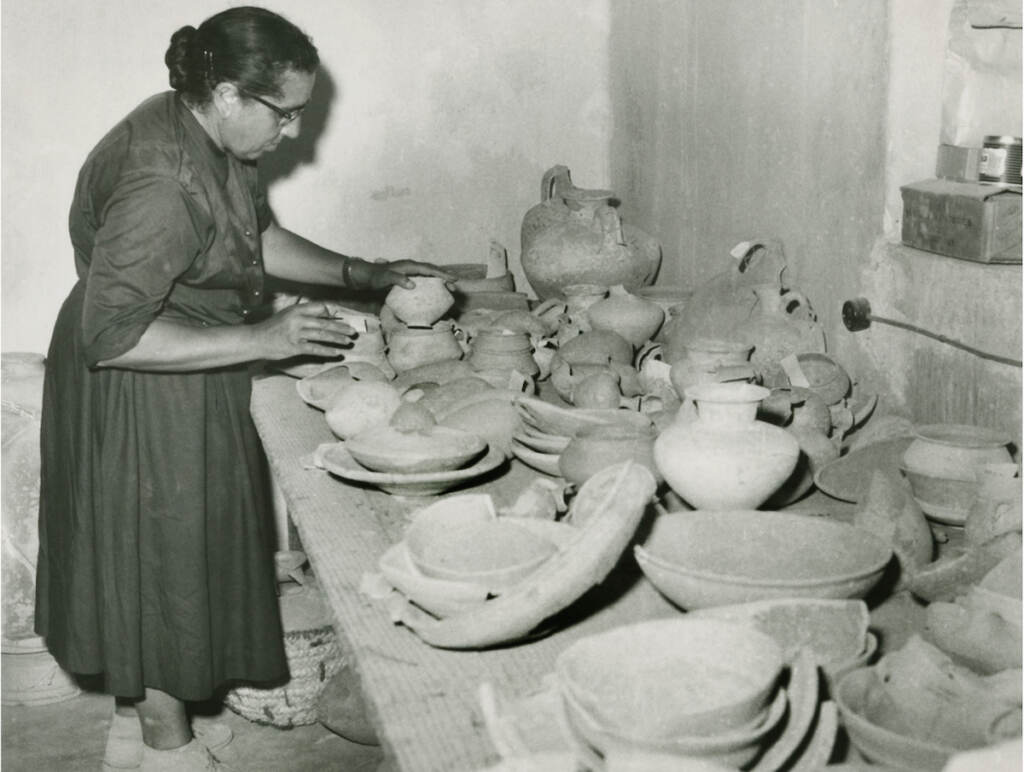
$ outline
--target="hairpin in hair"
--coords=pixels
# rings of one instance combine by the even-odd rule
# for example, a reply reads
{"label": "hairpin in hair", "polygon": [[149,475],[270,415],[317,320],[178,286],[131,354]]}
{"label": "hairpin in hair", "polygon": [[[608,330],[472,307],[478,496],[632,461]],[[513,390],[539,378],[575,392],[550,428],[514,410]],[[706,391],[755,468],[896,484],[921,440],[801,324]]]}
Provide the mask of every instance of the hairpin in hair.
{"label": "hairpin in hair", "polygon": [[214,78],[213,61],[213,52],[204,48],[203,50],[203,54],[205,66],[205,74],[208,82],[212,82]]}

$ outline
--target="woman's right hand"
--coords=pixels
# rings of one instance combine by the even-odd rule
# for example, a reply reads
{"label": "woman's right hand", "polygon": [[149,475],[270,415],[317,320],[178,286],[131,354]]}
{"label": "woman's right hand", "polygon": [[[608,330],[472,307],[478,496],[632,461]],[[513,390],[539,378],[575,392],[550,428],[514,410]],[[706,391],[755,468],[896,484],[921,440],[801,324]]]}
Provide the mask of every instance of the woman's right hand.
{"label": "woman's right hand", "polygon": [[253,326],[260,339],[260,348],[265,359],[272,360],[284,359],[300,355],[307,355],[334,358],[343,353],[338,347],[348,345],[356,330],[339,317],[345,312],[341,306],[325,301],[299,303],[281,310],[266,320]]}

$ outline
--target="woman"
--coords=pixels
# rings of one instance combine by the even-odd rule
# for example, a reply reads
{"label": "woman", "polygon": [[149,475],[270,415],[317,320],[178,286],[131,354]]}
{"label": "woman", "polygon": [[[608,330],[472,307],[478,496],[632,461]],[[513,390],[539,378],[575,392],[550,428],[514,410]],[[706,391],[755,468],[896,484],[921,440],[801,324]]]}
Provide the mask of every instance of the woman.
{"label": "woman", "polygon": [[261,446],[249,415],[251,363],[303,355],[334,356],[354,331],[331,316],[331,303],[303,303],[264,317],[264,274],[300,282],[368,289],[411,284],[408,274],[448,276],[434,266],[411,261],[369,262],[328,251],[276,225],[257,181],[256,160],[299,132],[302,111],[310,100],[319,58],[308,36],[280,16],[261,9],[240,6],[175,32],[165,58],[173,91],[150,98],[114,127],[90,154],[80,173],[69,217],[79,280],[60,311],[48,354],[43,413],[37,629],[67,671],[102,675],[106,690],[118,698],[104,766],[161,770],[216,769],[217,762],[191,734],[184,703],[207,699],[230,681],[279,682],[287,676],[272,561],[272,526]]}

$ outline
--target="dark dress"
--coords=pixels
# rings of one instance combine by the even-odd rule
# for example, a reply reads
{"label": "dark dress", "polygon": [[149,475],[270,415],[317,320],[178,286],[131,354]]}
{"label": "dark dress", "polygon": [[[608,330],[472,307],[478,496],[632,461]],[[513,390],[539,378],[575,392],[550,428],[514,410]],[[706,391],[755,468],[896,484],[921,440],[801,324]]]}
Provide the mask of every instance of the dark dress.
{"label": "dark dress", "polygon": [[179,374],[95,367],[131,349],[154,318],[200,327],[242,323],[256,314],[263,301],[263,271],[259,235],[271,218],[255,169],[220,151],[175,94],[166,92],[147,100],[116,126],[93,150],[79,174],[69,222],[79,280],[60,311],[48,352],[41,434],[40,550],[37,573],[36,629],[66,671],[102,675],[108,693],[136,698],[149,686],[186,700],[204,700],[228,681],[279,682],[287,676],[273,565],[274,534],[265,458],[249,413],[251,374],[248,364]]}

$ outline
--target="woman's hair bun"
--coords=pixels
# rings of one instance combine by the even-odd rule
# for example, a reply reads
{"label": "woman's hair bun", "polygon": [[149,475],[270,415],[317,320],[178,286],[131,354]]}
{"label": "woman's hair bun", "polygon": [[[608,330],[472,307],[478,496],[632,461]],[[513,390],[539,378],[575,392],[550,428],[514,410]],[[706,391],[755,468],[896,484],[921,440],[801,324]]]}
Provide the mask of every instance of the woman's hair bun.
{"label": "woman's hair bun", "polygon": [[195,59],[193,52],[193,45],[197,31],[195,27],[187,25],[180,28],[172,34],[169,47],[165,55],[165,63],[168,68],[170,86],[177,91],[188,91],[190,84],[190,65]]}

